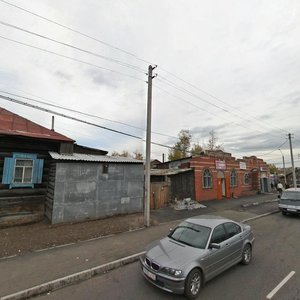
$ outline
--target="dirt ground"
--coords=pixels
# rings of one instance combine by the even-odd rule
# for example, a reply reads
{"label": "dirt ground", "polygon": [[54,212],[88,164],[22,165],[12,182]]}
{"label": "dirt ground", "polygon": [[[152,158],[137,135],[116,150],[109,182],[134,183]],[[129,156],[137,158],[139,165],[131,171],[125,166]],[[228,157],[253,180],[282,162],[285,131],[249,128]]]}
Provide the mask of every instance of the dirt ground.
{"label": "dirt ground", "polygon": [[45,220],[41,222],[32,224],[4,228],[0,229],[0,258],[10,256],[23,254],[35,250],[86,240],[107,235],[133,230],[144,226],[144,215],[139,213],[140,214],[133,214],[120,216],[116,216],[104,219],[70,224],[52,225]]}

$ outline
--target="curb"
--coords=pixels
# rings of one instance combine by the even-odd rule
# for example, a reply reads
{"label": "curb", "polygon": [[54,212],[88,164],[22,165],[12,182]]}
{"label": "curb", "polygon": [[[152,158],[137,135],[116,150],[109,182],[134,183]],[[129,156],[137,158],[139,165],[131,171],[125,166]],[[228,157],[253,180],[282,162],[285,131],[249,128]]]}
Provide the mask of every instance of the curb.
{"label": "curb", "polygon": [[63,287],[89,279],[96,275],[102,274],[127,264],[137,261],[141,255],[145,254],[145,251],[138,253],[115,261],[102,265],[98,266],[79,272],[60,278],[54,280],[16,293],[5,296],[0,298],[0,300],[21,300],[26,299],[47,293],[51,291],[59,289]]}
{"label": "curb", "polygon": [[277,209],[275,210],[274,210],[270,212],[260,215],[246,219],[241,221],[241,223],[246,223],[250,221],[265,217],[266,216],[273,214],[278,213],[281,211]]}
{"label": "curb", "polygon": [[275,199],[271,200],[267,200],[260,202],[255,202],[243,204],[241,206],[244,208],[252,206],[256,206],[267,203],[278,202],[278,199]]}

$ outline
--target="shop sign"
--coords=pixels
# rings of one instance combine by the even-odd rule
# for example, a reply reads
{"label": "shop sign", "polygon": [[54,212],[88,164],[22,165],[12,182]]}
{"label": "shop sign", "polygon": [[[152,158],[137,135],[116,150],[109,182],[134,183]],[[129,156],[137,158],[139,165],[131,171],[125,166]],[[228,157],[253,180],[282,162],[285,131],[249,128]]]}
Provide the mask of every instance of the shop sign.
{"label": "shop sign", "polygon": [[261,172],[267,172],[268,170],[269,169],[265,166],[261,166],[260,169]]}
{"label": "shop sign", "polygon": [[224,161],[220,160],[216,160],[215,163],[216,165],[216,169],[221,170],[226,170],[226,162],[223,160]]}
{"label": "shop sign", "polygon": [[245,170],[246,170],[246,162],[240,162],[240,169]]}

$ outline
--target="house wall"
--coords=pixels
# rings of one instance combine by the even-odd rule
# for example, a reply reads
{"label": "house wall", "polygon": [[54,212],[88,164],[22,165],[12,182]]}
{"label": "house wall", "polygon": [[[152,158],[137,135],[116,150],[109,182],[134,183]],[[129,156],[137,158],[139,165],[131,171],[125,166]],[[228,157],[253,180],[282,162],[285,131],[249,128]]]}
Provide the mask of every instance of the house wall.
{"label": "house wall", "polygon": [[[48,150],[57,150],[59,146],[59,143],[51,143],[46,141],[42,142],[34,139],[14,136],[0,136],[0,226],[8,226],[18,224],[22,224],[37,221],[43,219],[44,215],[44,207],[49,174],[50,158],[48,154]],[[37,158],[44,160],[42,183],[38,184],[34,184],[34,187],[15,187],[10,189],[8,184],[2,184],[4,161],[5,157],[12,157],[14,152],[33,154],[37,154]]]}
{"label": "house wall", "polygon": [[100,218],[120,214],[125,214],[139,212],[143,211],[144,183],[144,171],[143,164],[110,163],[108,166],[108,174],[103,173],[103,163],[79,162],[56,162],[55,181],[55,189],[53,189],[53,202],[49,201],[49,207],[52,206],[52,212],[47,214],[52,219],[52,223],[58,223]]}
{"label": "house wall", "polygon": [[195,172],[191,171],[190,172],[186,172],[177,174],[171,176],[171,199],[178,199],[190,198],[195,199],[194,180],[194,173]]}
{"label": "house wall", "polygon": [[[268,178],[267,164],[262,160],[255,157],[245,158],[242,160],[237,160],[233,157],[227,156],[222,157],[208,156],[201,156],[193,157],[190,162],[190,167],[194,169],[195,177],[195,200],[201,201],[221,198],[218,189],[218,173],[223,173],[225,184],[225,193],[224,197],[230,198],[231,197],[237,197],[251,195],[261,192],[260,179],[262,175]],[[207,168],[212,172],[212,186],[209,188],[203,188],[203,172]],[[235,170],[237,174],[237,186],[230,186],[230,175],[232,170]],[[225,160],[226,168],[219,171],[216,167],[216,160]],[[249,184],[245,184],[244,177],[247,172],[250,176]],[[240,162],[246,163],[246,169],[240,169]]]}

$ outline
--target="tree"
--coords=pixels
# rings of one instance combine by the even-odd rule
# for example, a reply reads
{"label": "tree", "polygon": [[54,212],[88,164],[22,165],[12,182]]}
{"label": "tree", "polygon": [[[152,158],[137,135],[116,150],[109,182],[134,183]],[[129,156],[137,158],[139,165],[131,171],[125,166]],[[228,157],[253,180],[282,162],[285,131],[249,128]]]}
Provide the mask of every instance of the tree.
{"label": "tree", "polygon": [[144,160],[143,156],[144,155],[136,150],[133,154],[133,158],[139,160]]}
{"label": "tree", "polygon": [[113,151],[111,155],[112,156],[126,157],[130,157],[130,155],[128,151],[124,150],[120,153],[116,152],[118,151]]}
{"label": "tree", "polygon": [[120,157],[126,157],[133,158],[138,160],[142,160],[144,159],[142,153],[138,152],[137,150],[131,154],[126,150],[124,150],[120,153],[116,151],[113,151],[111,154],[111,156]]}
{"label": "tree", "polygon": [[169,150],[168,159],[170,160],[174,160],[184,158],[189,156],[189,147],[190,149],[192,135],[190,134],[189,130],[181,130],[178,135],[178,141],[174,146],[174,148]]}
{"label": "tree", "polygon": [[279,173],[278,170],[278,168],[274,165],[276,164],[269,164],[269,169],[271,174],[275,174]]}
{"label": "tree", "polygon": [[203,154],[203,148],[199,143],[195,143],[191,149],[191,153],[193,156],[197,155],[201,155],[202,152]]}
{"label": "tree", "polygon": [[208,141],[207,148],[207,150],[224,150],[222,146],[222,144],[217,144],[218,139],[214,131],[215,130],[213,130],[209,132],[210,137]]}

